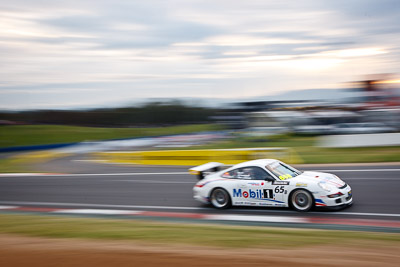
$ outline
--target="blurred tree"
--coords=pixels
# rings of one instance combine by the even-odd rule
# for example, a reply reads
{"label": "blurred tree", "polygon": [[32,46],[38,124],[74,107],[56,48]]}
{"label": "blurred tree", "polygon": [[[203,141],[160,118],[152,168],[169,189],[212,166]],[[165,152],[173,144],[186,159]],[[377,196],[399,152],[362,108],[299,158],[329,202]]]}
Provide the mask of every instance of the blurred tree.
{"label": "blurred tree", "polygon": [[72,125],[87,126],[110,127],[155,126],[203,123],[211,123],[211,117],[217,115],[217,110],[209,108],[201,107],[188,106],[179,101],[172,101],[170,102],[151,102],[139,107],[130,107],[106,109],[78,110],[67,111],[65,110],[43,110],[33,111],[11,112],[0,112],[0,120],[4,120],[32,124],[51,124]]}

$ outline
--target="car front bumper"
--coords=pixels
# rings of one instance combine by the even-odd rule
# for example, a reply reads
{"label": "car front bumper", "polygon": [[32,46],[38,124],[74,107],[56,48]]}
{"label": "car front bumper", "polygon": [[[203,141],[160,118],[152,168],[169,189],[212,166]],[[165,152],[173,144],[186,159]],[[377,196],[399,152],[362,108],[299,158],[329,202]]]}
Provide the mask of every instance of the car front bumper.
{"label": "car front bumper", "polygon": [[349,206],[353,204],[353,196],[351,187],[348,185],[342,189],[338,189],[338,191],[333,193],[341,193],[342,195],[338,197],[330,198],[326,192],[322,192],[318,194],[314,194],[315,202],[315,206],[318,207],[342,207]]}

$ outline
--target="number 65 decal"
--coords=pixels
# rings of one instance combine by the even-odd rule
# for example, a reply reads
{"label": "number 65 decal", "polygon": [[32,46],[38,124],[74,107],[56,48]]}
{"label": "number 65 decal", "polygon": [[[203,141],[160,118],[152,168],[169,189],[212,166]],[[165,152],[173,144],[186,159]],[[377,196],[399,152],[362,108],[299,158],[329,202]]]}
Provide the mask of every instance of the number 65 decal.
{"label": "number 65 decal", "polygon": [[284,186],[277,186],[276,188],[275,186],[274,192],[277,193],[283,193],[284,191]]}

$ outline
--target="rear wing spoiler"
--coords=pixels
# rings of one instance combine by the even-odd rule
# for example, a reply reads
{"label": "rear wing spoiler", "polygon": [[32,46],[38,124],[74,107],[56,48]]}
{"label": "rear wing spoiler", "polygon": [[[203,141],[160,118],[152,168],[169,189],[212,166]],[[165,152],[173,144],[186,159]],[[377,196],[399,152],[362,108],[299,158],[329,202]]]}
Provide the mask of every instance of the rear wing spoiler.
{"label": "rear wing spoiler", "polygon": [[224,165],[223,163],[215,162],[211,162],[198,166],[194,167],[190,169],[189,168],[189,173],[193,175],[198,175],[198,177],[200,180],[204,178],[206,176],[212,173],[219,171],[221,166],[225,166]]}

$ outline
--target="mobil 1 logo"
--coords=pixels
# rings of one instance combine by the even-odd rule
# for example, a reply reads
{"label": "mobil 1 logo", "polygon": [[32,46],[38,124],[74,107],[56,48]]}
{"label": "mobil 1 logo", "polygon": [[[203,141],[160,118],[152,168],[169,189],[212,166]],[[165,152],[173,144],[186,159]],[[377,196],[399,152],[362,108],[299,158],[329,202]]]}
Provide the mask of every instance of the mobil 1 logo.
{"label": "mobil 1 logo", "polygon": [[263,192],[263,197],[269,199],[273,199],[274,197],[274,193],[276,194],[280,194],[284,193],[286,194],[287,192],[284,187],[285,186],[278,186],[273,189],[275,190],[271,189],[264,189]]}
{"label": "mobil 1 logo", "polygon": [[264,189],[263,192],[263,197],[267,199],[272,199],[274,198],[273,194],[273,190],[271,189]]}

